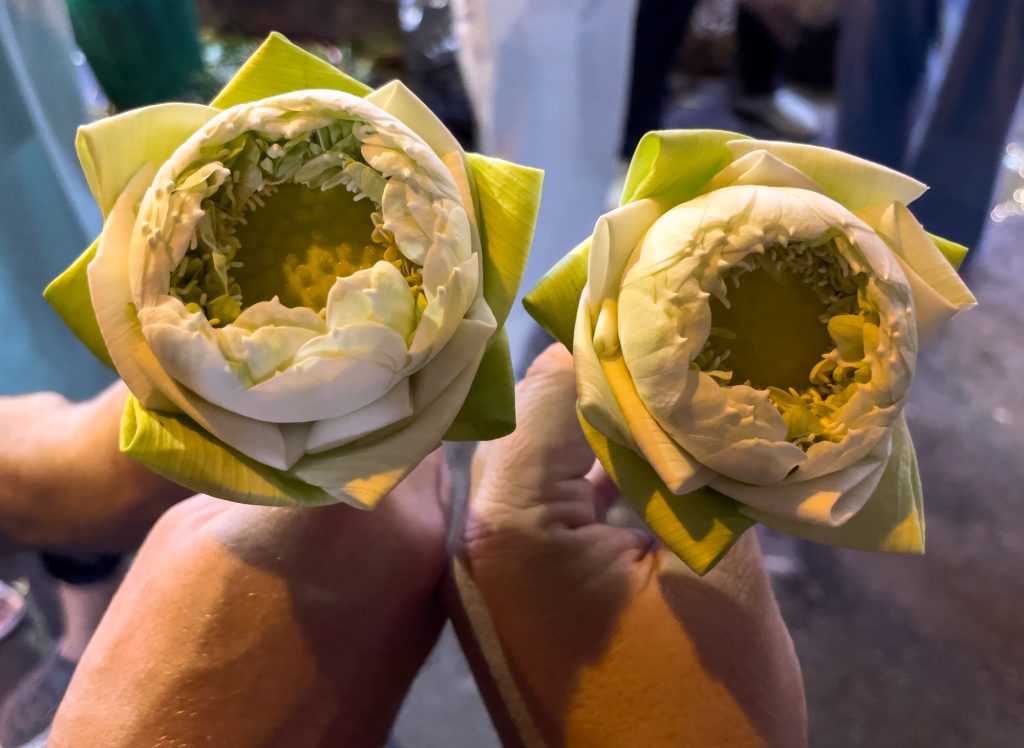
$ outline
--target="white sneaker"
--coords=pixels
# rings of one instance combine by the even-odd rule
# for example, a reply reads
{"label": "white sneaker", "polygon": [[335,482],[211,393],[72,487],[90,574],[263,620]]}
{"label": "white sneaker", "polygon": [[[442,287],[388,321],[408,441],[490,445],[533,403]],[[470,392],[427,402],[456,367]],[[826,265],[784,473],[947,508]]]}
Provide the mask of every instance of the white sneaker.
{"label": "white sneaker", "polygon": [[821,130],[820,117],[814,104],[796,92],[785,88],[779,88],[773,94],[754,96],[745,96],[737,94],[731,97],[730,104],[734,112],[742,117],[768,127],[780,136],[802,141],[814,140]]}

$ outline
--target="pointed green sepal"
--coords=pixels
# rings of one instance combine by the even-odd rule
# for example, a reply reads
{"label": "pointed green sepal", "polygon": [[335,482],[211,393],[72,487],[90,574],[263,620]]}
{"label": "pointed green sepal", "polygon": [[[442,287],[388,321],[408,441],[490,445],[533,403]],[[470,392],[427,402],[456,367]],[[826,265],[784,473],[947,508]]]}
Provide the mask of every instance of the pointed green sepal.
{"label": "pointed green sepal", "polygon": [[[472,180],[482,251],[484,297],[499,325],[503,324],[518,292],[531,244],[539,206],[543,171],[476,154],[467,154],[467,161]],[[445,436],[446,440],[461,441],[491,440],[506,435],[515,429],[514,378],[507,333],[500,328],[490,341],[463,407]]]}
{"label": "pointed green sepal", "polygon": [[135,109],[82,126],[77,130],[76,147],[82,169],[93,195],[105,218],[110,212],[126,185],[144,165],[149,164],[156,170],[174,153],[177,148],[211,119],[219,113],[215,108],[196,104],[171,102]]}
{"label": "pointed green sepal", "polygon": [[503,324],[518,292],[530,249],[540,203],[543,177],[542,171],[501,160],[470,153],[467,158],[474,184],[483,259],[484,296],[499,325]]}
{"label": "pointed green sepal", "polygon": [[954,268],[959,269],[963,262],[969,250],[965,246],[938,236],[933,234],[927,234]]}
{"label": "pointed green sepal", "polygon": [[362,97],[370,93],[371,88],[342,72],[329,63],[295,45],[279,32],[272,32],[210,104],[215,107],[225,109],[236,105],[298,90],[311,89],[325,89],[338,90]]}
{"label": "pointed green sepal", "polygon": [[597,431],[580,415],[579,419],[587,439],[598,458],[635,512],[648,524],[666,546],[682,559],[696,574],[703,575],[712,569],[741,535],[755,523],[738,512],[736,502],[710,489],[702,489],[680,496],[671,493],[646,461],[626,447],[609,440]]}
{"label": "pointed green sepal", "polygon": [[120,430],[120,450],[158,474],[197,492],[245,503],[278,506],[313,506],[333,503],[337,501],[322,490],[254,461],[212,437],[184,415],[150,411],[143,407],[134,396],[129,396],[122,414]]}
{"label": "pointed green sepal", "polygon": [[908,205],[922,195],[928,188],[922,182],[883,165],[840,151],[820,146],[790,142],[757,140],[746,138],[742,141],[730,143],[729,150],[736,159],[755,151],[767,151],[814,182],[826,195],[851,211],[856,211],[874,205],[898,202]]}
{"label": "pointed green sepal", "polygon": [[512,432],[516,426],[514,391],[515,384],[507,334],[503,327],[492,338],[481,362],[470,390],[459,413],[443,438],[450,441],[482,441],[500,438]]}
{"label": "pointed green sepal", "polygon": [[107,367],[114,368],[98,325],[92,305],[88,282],[87,267],[96,254],[99,240],[97,239],[64,271],[47,286],[43,293],[44,297],[79,340]]}
{"label": "pointed green sepal", "polygon": [[671,130],[649,132],[640,141],[630,163],[620,201],[621,205],[646,198],[655,198],[670,204],[680,204],[696,196],[704,185],[732,159],[726,144],[731,141],[749,139],[745,135],[719,130]]}
{"label": "pointed green sepal", "polygon": [[556,264],[523,299],[523,305],[528,312],[548,334],[572,350],[577,311],[582,293],[587,281],[590,238],[579,244]]}

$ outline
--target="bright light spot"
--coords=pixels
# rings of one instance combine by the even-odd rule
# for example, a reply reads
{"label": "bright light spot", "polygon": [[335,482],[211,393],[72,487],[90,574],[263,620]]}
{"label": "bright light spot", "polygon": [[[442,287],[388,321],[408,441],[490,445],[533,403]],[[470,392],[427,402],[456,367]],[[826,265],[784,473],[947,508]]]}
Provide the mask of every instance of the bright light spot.
{"label": "bright light spot", "polygon": [[1011,411],[1003,406],[997,406],[992,409],[991,416],[994,421],[1000,424],[1006,425],[1011,423],[1013,419]]}

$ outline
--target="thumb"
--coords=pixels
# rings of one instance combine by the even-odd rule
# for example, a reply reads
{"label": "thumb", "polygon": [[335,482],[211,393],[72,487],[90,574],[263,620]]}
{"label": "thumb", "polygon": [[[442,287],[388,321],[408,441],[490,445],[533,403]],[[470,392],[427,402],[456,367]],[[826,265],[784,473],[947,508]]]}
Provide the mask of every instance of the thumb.
{"label": "thumb", "polygon": [[[576,390],[571,353],[559,344],[553,344],[538,357],[516,389],[517,428],[513,433],[489,445],[485,459],[475,461],[474,469],[484,472],[473,481],[478,487],[474,501],[473,513],[484,520],[500,520],[516,510],[526,510],[530,523],[548,524],[557,522],[575,526],[595,521],[593,486],[585,477],[591,471],[595,459],[579,425],[576,409]],[[527,518],[518,517],[516,525]]]}

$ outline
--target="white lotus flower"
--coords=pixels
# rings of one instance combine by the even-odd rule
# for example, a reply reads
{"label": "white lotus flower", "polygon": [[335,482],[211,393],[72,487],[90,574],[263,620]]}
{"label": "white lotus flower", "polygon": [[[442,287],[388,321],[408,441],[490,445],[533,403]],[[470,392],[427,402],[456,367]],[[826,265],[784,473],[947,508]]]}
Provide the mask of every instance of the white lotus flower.
{"label": "white lotus flower", "polygon": [[[192,487],[229,498],[280,503],[343,501],[371,507],[454,428],[462,437],[488,438],[511,429],[507,342],[496,334],[518,285],[539,197],[538,172],[466,154],[426,107],[397,81],[373,92],[273,35],[211,107],[176,104],[137,110],[82,129],[79,146],[89,182],[107,215],[94,257],[86,257],[88,289],[103,347],[138,401],[130,404],[122,445],[155,469]],[[296,81],[320,79],[332,87],[289,91],[282,68],[289,66]],[[47,294],[76,300],[65,288],[82,275],[75,265]],[[504,205],[489,195],[497,183],[510,189]],[[487,415],[486,391],[505,387]],[[286,90],[275,95],[253,95],[269,82]],[[188,434],[193,453],[168,445]],[[136,154],[117,149],[130,139],[142,142]],[[478,372],[488,350],[492,361]],[[88,341],[95,331],[78,330]]]}
{"label": "white lotus flower", "polygon": [[[975,301],[935,241],[924,232],[904,206],[923,192],[923,184],[876,165],[822,148],[748,140],[734,134],[700,131],[652,133],[642,142],[631,165],[622,206],[598,220],[593,236],[530,296],[537,315],[564,338],[567,325],[549,313],[556,288],[572,283],[582,288],[572,337],[581,412],[591,440],[626,494],[676,551],[700,571],[708,569],[752,520],[826,542],[881,549],[918,550],[924,547],[918,481],[902,412],[913,376],[919,343],[933,336],[950,317]],[[630,467],[638,455],[655,475],[638,478]],[[581,251],[588,251],[585,286],[570,274],[582,275]]]}

